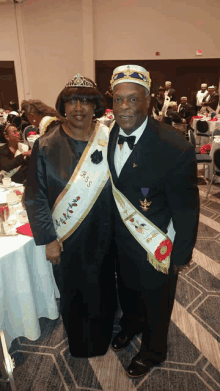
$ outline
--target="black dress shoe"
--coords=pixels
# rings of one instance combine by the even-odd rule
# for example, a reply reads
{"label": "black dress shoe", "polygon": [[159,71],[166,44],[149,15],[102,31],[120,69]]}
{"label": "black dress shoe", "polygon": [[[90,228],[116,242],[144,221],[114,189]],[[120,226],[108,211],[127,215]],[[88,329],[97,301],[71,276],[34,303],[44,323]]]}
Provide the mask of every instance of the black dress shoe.
{"label": "black dress shoe", "polygon": [[122,330],[115,336],[115,337],[112,342],[111,345],[112,350],[118,352],[116,351],[120,351],[126,348],[129,344],[132,339],[133,339],[134,335],[135,334],[131,335]]}
{"label": "black dress shoe", "polygon": [[133,358],[130,365],[129,366],[126,373],[129,377],[134,378],[138,378],[146,375],[154,366],[159,365],[162,361],[149,360],[144,362],[140,359],[140,355],[139,354]]}

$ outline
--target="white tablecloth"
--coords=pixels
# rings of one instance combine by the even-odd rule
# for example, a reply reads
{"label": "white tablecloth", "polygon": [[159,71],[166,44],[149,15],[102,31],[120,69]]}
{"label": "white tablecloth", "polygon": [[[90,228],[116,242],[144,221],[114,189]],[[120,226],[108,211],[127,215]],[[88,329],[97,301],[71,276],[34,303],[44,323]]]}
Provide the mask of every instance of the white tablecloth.
{"label": "white tablecloth", "polygon": [[59,315],[56,301],[56,297],[60,296],[53,276],[52,265],[46,260],[45,253],[45,246],[36,246],[33,238],[27,236],[19,235],[18,236],[0,237],[0,329],[4,330],[7,346],[9,347],[13,339],[19,336],[24,336],[31,340],[37,340],[40,336],[39,317],[46,317],[50,319],[56,319]]}
{"label": "white tablecloth", "polygon": [[[217,120],[219,121],[209,121],[209,120],[207,121],[209,125],[210,132],[213,133],[216,128],[220,129],[220,119]],[[196,132],[196,125],[199,120],[200,119],[193,119],[192,127]]]}
{"label": "white tablecloth", "polygon": [[[213,160],[215,150],[220,148],[220,136],[215,136],[212,142],[212,147],[210,152],[210,156],[212,157]],[[205,177],[210,180],[212,179],[214,167],[213,161],[209,166],[210,167],[206,167],[205,172]],[[219,182],[220,178],[216,178],[216,182],[220,183]]]}

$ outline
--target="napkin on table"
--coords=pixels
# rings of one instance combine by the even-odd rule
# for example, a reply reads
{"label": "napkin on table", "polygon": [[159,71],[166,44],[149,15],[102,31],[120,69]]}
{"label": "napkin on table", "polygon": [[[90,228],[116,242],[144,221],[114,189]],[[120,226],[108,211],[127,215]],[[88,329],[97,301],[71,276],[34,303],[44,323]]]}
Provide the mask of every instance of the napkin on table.
{"label": "napkin on table", "polygon": [[29,223],[27,223],[17,228],[16,230],[18,234],[26,235],[32,237],[33,237],[33,234]]}

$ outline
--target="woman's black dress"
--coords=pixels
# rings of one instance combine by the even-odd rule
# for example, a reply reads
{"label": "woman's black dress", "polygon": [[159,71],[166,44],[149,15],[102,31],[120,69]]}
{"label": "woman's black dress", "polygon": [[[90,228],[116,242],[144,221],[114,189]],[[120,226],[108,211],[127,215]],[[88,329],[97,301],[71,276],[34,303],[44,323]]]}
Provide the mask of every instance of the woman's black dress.
{"label": "woman's black dress", "polygon": [[[64,250],[61,254],[62,260],[60,264],[53,266],[54,274],[61,296],[61,313],[69,341],[70,353],[76,357],[91,357],[105,354],[109,346],[112,334],[114,316],[117,304],[115,280],[115,269],[114,252],[112,246],[112,225],[111,200],[112,194],[110,182],[108,181],[91,210],[79,227],[63,244]],[[35,142],[30,162],[27,180],[25,200],[29,219],[34,236],[35,241],[37,245],[49,243],[56,239],[56,234],[51,217],[51,209],[57,197],[63,189],[70,178],[88,142],[74,140],[65,133],[60,125],[49,131]]]}

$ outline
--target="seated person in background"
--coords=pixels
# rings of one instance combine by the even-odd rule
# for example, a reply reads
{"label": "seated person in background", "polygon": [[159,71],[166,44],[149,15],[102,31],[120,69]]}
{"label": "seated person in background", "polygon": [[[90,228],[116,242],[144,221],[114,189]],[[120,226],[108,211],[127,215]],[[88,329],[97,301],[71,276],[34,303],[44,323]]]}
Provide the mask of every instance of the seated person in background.
{"label": "seated person in background", "polygon": [[[55,109],[52,108],[43,103],[42,101],[38,100],[23,100],[21,106],[22,110],[30,123],[30,124],[39,129],[39,135],[43,135],[47,129],[48,131],[50,127],[56,125],[57,120],[59,124],[59,120],[60,116]],[[26,127],[24,130],[24,138],[25,136],[25,131]]]}
{"label": "seated person in background", "polygon": [[188,103],[187,101],[187,97],[184,97],[184,96],[180,98],[180,102],[181,102],[179,106],[178,105],[178,110],[179,114],[182,119],[182,123],[187,123],[188,125],[190,121],[194,114],[193,106]]}
{"label": "seated person in background", "polygon": [[20,113],[18,106],[16,102],[12,100],[11,102],[10,100],[9,107],[10,112],[14,112],[18,114]]}
{"label": "seated person in background", "polygon": [[21,139],[21,135],[19,131],[15,126],[10,124],[6,124],[4,130],[3,134],[5,139],[6,144],[0,147],[0,171],[6,176],[11,178],[14,182],[18,183],[22,183],[26,178],[27,173],[28,169],[29,157],[31,154],[31,150],[24,152],[20,152],[18,148],[18,144]]}
{"label": "seated person in background", "polygon": [[219,101],[219,95],[216,91],[216,90],[215,86],[209,86],[208,89],[208,94],[210,95],[203,97],[202,107],[206,108],[208,112],[211,111],[216,111]]}
{"label": "seated person in background", "polygon": [[181,117],[179,113],[178,112],[178,107],[177,102],[173,102],[173,101],[169,103],[168,109],[166,113],[165,122],[166,123],[172,125],[172,122],[176,123],[174,124],[179,124],[183,122]]}

